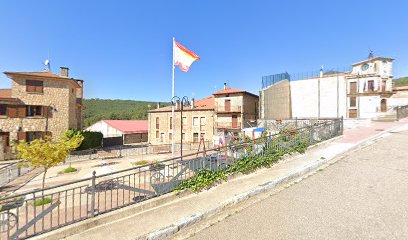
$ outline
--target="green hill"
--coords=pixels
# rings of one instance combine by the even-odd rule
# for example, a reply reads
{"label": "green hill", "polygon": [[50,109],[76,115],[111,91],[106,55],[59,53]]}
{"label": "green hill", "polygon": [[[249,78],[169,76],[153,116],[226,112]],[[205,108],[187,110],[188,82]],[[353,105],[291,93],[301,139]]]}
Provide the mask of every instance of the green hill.
{"label": "green hill", "polygon": [[[84,115],[84,127],[87,127],[91,125],[100,120],[138,120],[147,119],[147,113],[149,109],[153,109],[157,108],[157,102],[152,102],[129,100],[119,100],[97,99],[84,99],[84,104],[85,108]],[[168,103],[160,103],[161,107],[170,105]]]}
{"label": "green hill", "polygon": [[394,87],[407,86],[408,86],[408,77],[400,77],[402,78],[395,79],[393,80],[394,84]]}

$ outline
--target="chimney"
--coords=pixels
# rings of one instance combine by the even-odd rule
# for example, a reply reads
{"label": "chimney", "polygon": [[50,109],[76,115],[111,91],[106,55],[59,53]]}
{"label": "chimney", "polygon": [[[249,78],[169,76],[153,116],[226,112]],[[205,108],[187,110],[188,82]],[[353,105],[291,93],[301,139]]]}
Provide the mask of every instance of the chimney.
{"label": "chimney", "polygon": [[180,110],[181,109],[180,102],[179,100],[176,100],[175,110]]}
{"label": "chimney", "polygon": [[69,75],[69,68],[67,67],[60,67],[60,75],[66,77],[70,76]]}
{"label": "chimney", "polygon": [[194,98],[192,98],[190,103],[191,105],[191,109],[194,109]]}
{"label": "chimney", "polygon": [[228,89],[227,88],[227,83],[224,83],[224,90]]}
{"label": "chimney", "polygon": [[160,107],[160,102],[157,102],[157,109],[161,108]]}

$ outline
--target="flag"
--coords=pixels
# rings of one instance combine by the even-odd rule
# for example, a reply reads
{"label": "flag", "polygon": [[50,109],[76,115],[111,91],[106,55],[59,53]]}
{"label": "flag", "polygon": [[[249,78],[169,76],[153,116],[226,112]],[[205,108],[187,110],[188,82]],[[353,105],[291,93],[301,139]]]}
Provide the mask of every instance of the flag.
{"label": "flag", "polygon": [[173,62],[174,60],[174,65],[178,65],[179,66],[181,71],[187,72],[189,69],[192,63],[200,58],[198,55],[191,51],[186,48],[177,42],[174,42],[173,51],[174,49],[174,57]]}

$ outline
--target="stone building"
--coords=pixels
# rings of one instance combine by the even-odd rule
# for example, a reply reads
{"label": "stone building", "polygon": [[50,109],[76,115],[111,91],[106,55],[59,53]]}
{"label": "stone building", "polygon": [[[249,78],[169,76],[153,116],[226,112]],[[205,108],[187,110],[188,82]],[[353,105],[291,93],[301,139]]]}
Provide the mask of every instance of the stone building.
{"label": "stone building", "polygon": [[374,57],[370,54],[369,59],[353,64],[351,70],[345,71],[325,71],[321,70],[313,75],[299,79],[293,79],[290,74],[283,75],[278,73],[281,78],[277,81],[263,81],[263,88],[260,92],[260,119],[285,119],[299,117],[314,118],[335,117],[376,119],[390,112],[396,106],[400,105],[404,102],[392,96],[396,93],[392,86],[392,63],[394,59],[381,57]]}
{"label": "stone building", "polygon": [[69,69],[65,67],[61,67],[61,74],[56,74],[48,71],[40,72],[4,72],[4,74],[12,80],[12,89],[0,89],[0,131],[5,151],[9,148],[11,141],[18,140],[30,141],[37,138],[43,138],[47,135],[51,135],[57,137],[67,130],[72,129],[82,129],[82,115],[83,107],[82,103],[83,95],[83,80],[76,79],[68,77]]}
{"label": "stone building", "polygon": [[[228,88],[224,84],[224,89],[206,98],[195,101],[191,101],[190,106],[184,108],[182,112],[182,121],[181,118],[181,111],[180,106],[176,106],[175,113],[175,120],[174,133],[175,142],[179,143],[182,138],[185,143],[192,143],[199,142],[202,137],[206,141],[212,142],[222,136],[237,134],[243,128],[255,125],[258,115],[258,96],[248,92],[232,88]],[[154,145],[161,144],[172,144],[172,107],[168,106],[149,111],[148,127],[149,131],[149,143]],[[182,125],[183,131],[180,131]]]}

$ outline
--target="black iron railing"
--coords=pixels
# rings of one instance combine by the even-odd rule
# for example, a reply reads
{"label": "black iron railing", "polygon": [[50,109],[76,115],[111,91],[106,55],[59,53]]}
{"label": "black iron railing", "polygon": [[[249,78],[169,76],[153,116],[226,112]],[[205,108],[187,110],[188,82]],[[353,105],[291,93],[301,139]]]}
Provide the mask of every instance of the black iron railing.
{"label": "black iron railing", "polygon": [[287,131],[244,142],[236,142],[230,145],[199,152],[195,154],[184,155],[182,159],[178,157],[150,164],[101,175],[97,175],[95,171],[89,178],[84,179],[46,188],[42,190],[31,191],[0,199],[0,239],[23,239],[56,229],[86,219],[171,192],[181,183],[193,176],[199,169],[208,169],[215,171],[232,166],[238,159],[249,154],[264,154],[266,149],[273,148],[277,150],[283,150],[288,149],[301,142],[306,142],[311,145],[334,137],[342,134],[343,128],[342,119],[331,119],[322,121],[312,121],[307,125],[293,130]]}

